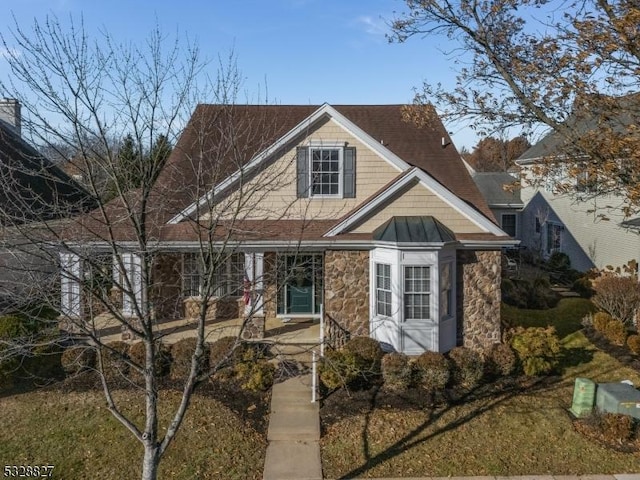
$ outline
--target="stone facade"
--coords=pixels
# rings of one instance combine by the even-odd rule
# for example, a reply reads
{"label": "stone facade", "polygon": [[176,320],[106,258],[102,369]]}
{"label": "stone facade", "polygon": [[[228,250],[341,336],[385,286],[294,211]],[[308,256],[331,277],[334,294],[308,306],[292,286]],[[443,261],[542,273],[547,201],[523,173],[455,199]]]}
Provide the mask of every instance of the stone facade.
{"label": "stone facade", "polygon": [[274,252],[264,252],[263,277],[263,290],[264,314],[266,318],[275,318],[277,314],[277,254]]}
{"label": "stone facade", "polygon": [[[205,321],[223,320],[227,320],[240,317],[238,307],[239,303],[236,297],[213,297],[208,300],[206,307]],[[184,300],[184,318],[191,320],[196,320],[199,318],[202,301],[199,297],[189,297]]]}
{"label": "stone facade", "polygon": [[344,344],[350,336],[369,336],[369,251],[326,251],[324,259],[324,294],[325,338],[330,345],[337,348]]}
{"label": "stone facade", "polygon": [[156,319],[160,321],[179,318],[181,317],[183,312],[182,301],[182,258],[180,254],[174,253],[162,253],[155,257],[152,265],[151,278],[152,284],[150,290],[150,300]]}
{"label": "stone facade", "polygon": [[470,251],[462,250],[457,252],[457,306],[458,316],[457,329],[458,343],[470,348],[479,349],[501,341],[500,305],[501,301],[501,251]]}

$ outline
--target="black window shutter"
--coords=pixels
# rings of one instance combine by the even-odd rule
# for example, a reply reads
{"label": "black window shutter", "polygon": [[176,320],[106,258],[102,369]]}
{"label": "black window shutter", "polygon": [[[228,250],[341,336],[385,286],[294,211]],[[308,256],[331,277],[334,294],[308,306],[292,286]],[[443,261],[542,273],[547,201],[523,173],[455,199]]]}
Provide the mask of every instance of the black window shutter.
{"label": "black window shutter", "polygon": [[356,161],[356,147],[347,147],[344,149],[343,168],[343,198],[355,198],[356,188],[355,189]]}
{"label": "black window shutter", "polygon": [[308,157],[309,151],[308,147],[297,147],[297,198],[305,198],[309,196],[309,164]]}

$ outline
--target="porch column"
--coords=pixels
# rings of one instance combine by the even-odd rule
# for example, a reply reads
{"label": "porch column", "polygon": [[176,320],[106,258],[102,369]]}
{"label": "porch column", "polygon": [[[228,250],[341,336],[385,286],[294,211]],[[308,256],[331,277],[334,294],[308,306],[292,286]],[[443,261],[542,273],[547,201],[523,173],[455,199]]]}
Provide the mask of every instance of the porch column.
{"label": "porch column", "polygon": [[61,312],[65,317],[81,318],[81,286],[80,282],[82,277],[82,271],[80,258],[76,255],[71,253],[60,253],[61,275]]}
{"label": "porch column", "polygon": [[134,316],[136,313],[136,303],[141,314],[145,313],[145,306],[143,302],[144,294],[142,282],[142,273],[141,256],[134,254],[126,253],[122,255],[122,262],[124,269],[123,275],[121,279],[123,290],[123,301],[122,313],[126,316]]}
{"label": "porch column", "polygon": [[245,253],[245,290],[244,294],[245,308],[244,312],[245,320],[245,324],[242,333],[243,338],[248,339],[264,339],[265,323],[263,285],[264,253]]}
{"label": "porch column", "polygon": [[245,291],[245,316],[255,315],[254,316],[264,317],[264,288],[263,283],[264,261],[264,253],[245,253],[245,282],[249,284],[245,288],[249,288],[249,292]]}

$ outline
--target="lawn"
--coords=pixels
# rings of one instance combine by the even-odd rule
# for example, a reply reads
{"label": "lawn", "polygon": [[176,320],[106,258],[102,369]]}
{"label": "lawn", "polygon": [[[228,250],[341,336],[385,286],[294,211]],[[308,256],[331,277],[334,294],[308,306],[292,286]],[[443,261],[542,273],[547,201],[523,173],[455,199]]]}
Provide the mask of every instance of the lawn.
{"label": "lawn", "polygon": [[[554,309],[536,315],[524,310],[523,321],[532,325],[556,324],[560,332],[569,332],[562,340],[563,374],[527,385],[514,384],[499,391],[487,391],[465,401],[434,407],[398,408],[395,400],[380,391],[354,392],[350,398],[345,395],[330,396],[322,409],[330,411],[332,402],[351,403],[354,413],[336,417],[323,416],[322,459],[326,478],[483,475],[511,475],[552,474],[561,475],[631,473],[640,472],[640,456],[620,453],[602,446],[576,432],[567,410],[571,403],[574,381],[577,376],[589,377],[597,381],[613,382],[628,379],[640,385],[640,375],[594,347],[579,329],[579,320],[590,304],[580,299],[565,299]],[[516,315],[515,311],[507,309],[509,315]]]}
{"label": "lawn", "polygon": [[[55,465],[53,478],[70,480],[92,478],[109,479],[140,478],[142,447],[123,426],[115,420],[107,410],[101,392],[92,390],[65,393],[59,389],[44,389],[0,398],[0,412],[3,427],[0,431],[0,465]],[[160,478],[181,479],[261,479],[266,447],[265,433],[256,430],[238,414],[210,395],[196,393],[182,428],[161,464]],[[120,390],[116,392],[116,399],[127,406],[127,412],[140,421],[143,407],[139,394],[131,390]],[[166,426],[169,419],[169,410],[179,402],[179,392],[165,389],[161,394],[162,403],[165,407],[162,412],[162,423]]]}

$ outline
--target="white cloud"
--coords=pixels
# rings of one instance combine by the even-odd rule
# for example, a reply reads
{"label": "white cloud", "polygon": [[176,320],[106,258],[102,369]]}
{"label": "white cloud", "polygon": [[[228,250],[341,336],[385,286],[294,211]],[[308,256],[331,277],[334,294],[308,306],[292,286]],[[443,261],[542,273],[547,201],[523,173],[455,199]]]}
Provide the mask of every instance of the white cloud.
{"label": "white cloud", "polygon": [[388,28],[386,24],[382,18],[376,18],[369,16],[364,15],[356,18],[356,23],[362,27],[366,33],[371,35],[382,36],[388,32]]}

